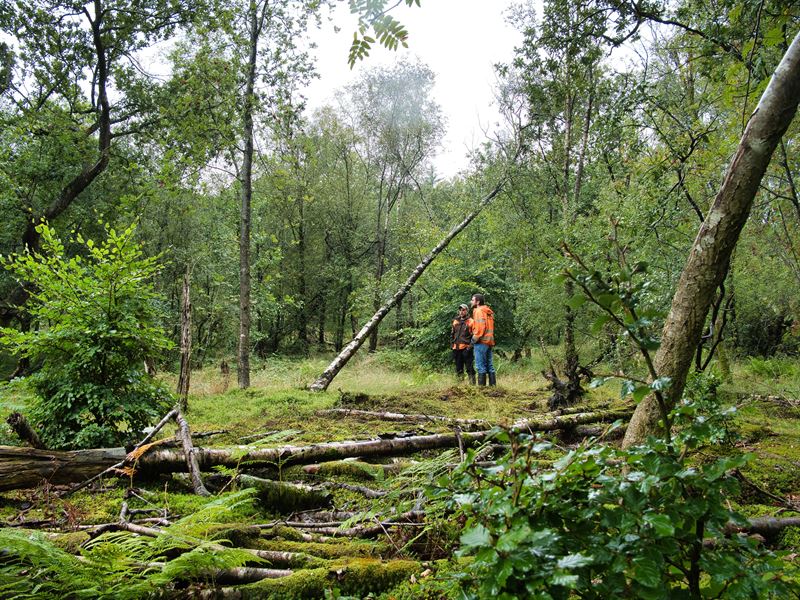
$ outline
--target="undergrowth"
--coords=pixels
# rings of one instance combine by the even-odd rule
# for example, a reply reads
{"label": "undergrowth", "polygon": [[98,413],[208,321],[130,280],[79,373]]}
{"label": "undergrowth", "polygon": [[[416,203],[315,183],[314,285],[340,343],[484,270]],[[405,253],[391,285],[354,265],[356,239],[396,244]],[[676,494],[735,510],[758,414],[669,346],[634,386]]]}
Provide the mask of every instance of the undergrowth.
{"label": "undergrowth", "polygon": [[[333,416],[319,411],[342,408],[475,418],[504,425],[542,411],[549,394],[543,379],[533,370],[538,356],[512,364],[498,357],[498,388],[476,388],[458,384],[453,375],[410,365],[407,353],[383,352],[358,359],[341,374],[327,393],[313,395],[301,388],[327,364],[327,359],[267,360],[253,376],[254,387],[245,391],[224,388],[224,377],[213,368],[193,373],[193,390],[187,415],[193,431],[226,430],[201,442],[204,447],[242,445],[252,448],[409,434],[449,432],[450,427],[436,423],[391,423],[378,418]],[[249,597],[310,597],[422,599],[464,598],[464,593],[477,593],[457,575],[491,573],[477,557],[485,539],[497,546],[491,510],[468,510],[463,502],[467,487],[436,499],[419,495],[426,486],[448,474],[462,458],[456,449],[444,453],[428,451],[405,459],[400,475],[385,475],[382,469],[365,467],[317,476],[295,467],[277,472],[280,477],[314,483],[328,479],[365,486],[388,493],[374,501],[347,489],[332,490],[333,508],[356,512],[343,527],[371,524],[420,507],[427,515],[422,523],[390,530],[375,540],[337,539],[313,542],[251,535],[246,526],[284,517],[246,501],[216,514],[202,528],[193,523],[192,543],[208,544],[210,540],[225,534],[261,549],[304,552],[326,562],[309,571],[301,569],[295,581],[308,583],[308,596],[277,581],[254,588]],[[16,524],[44,519],[63,529],[116,521],[122,501],[166,515],[174,522],[169,544],[145,541],[131,545],[130,534],[105,534],[82,549],[86,533],[59,536],[63,550],[50,548],[50,535],[7,528],[1,531],[0,546],[19,548],[12,562],[0,562],[0,568],[39,574],[47,594],[69,597],[147,597],[168,571],[171,582],[202,581],[210,570],[238,564],[259,565],[235,554],[213,559],[200,550],[193,554],[171,545],[185,542],[174,528],[181,519],[201,515],[209,501],[193,495],[183,479],[167,476],[151,480],[107,479],[97,487],[62,500],[48,486],[0,495],[0,517]],[[775,514],[781,507],[757,488],[791,499],[797,490],[796,468],[800,465],[800,415],[790,404],[761,399],[742,401],[737,391],[751,390],[760,377],[746,364],[735,367],[733,381],[722,382],[714,373],[692,378],[686,394],[707,411],[728,400],[739,401],[741,410],[717,420],[723,434],[719,444],[704,447],[687,468],[710,468],[737,447],[752,457],[738,468],[745,480],[727,496],[733,510],[746,517]],[[624,460],[611,445],[601,451],[591,443],[569,451],[556,436],[548,436],[529,458],[530,477],[540,478],[559,469],[555,465],[566,453],[574,484],[549,482],[559,489],[578,493],[578,482],[592,481],[594,476],[616,477],[614,485],[642,486],[642,481],[626,481],[615,461]],[[22,381],[1,389],[0,417],[13,410],[25,410],[27,393]],[[585,563],[588,554],[576,549],[561,557],[577,554],[550,572],[553,576],[578,576],[595,568]],[[583,408],[614,406],[620,394],[605,388],[590,390]],[[377,577],[383,560],[406,560],[380,586],[368,587],[359,577]],[[475,467],[485,483],[523,465],[500,459],[493,473],[491,466]],[[592,506],[553,495],[545,502],[568,516]],[[642,527],[663,534],[679,526],[657,515],[641,517]],[[798,528],[789,528],[781,535],[776,550],[798,550]],[[631,572],[653,585],[656,569],[640,561],[627,564]],[[654,486],[665,498],[659,506],[686,505],[665,491],[669,481],[662,476]],[[791,388],[793,372],[780,364],[780,385]],[[167,568],[140,569],[142,563],[170,563]],[[744,545],[741,549],[755,558],[761,550]],[[586,487],[613,503],[603,488]],[[85,583],[72,587],[67,571]],[[465,552],[461,559],[452,555],[461,542]],[[108,586],[108,596],[96,595],[97,586]],[[496,485],[496,497],[514,487]],[[452,513],[450,502],[461,503],[461,512]],[[747,572],[755,575],[759,568],[747,562]],[[597,535],[597,530],[587,526],[582,533]],[[171,425],[159,437],[174,435]],[[701,585],[712,585],[710,576],[701,579]],[[171,377],[162,375],[162,381],[171,387]],[[667,567],[665,576],[680,577]],[[19,576],[8,585],[22,586]],[[379,562],[357,563],[355,557]],[[636,463],[630,470],[647,471]],[[470,466],[456,471],[464,477]],[[651,453],[640,457],[646,464]],[[637,514],[625,503],[625,511]]]}

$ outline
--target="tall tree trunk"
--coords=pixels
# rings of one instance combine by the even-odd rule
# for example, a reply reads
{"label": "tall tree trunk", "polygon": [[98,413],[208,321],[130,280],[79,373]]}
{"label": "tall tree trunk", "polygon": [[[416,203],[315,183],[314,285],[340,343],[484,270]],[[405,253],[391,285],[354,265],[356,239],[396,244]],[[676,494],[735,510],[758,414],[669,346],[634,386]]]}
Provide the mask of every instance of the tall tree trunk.
{"label": "tall tree trunk", "polygon": [[252,169],[254,150],[254,128],[253,123],[254,101],[254,91],[257,68],[258,41],[260,26],[256,1],[251,0],[249,8],[250,40],[243,110],[243,153],[241,174],[240,237],[239,241],[240,259],[239,271],[240,277],[239,304],[240,319],[237,369],[239,389],[247,389],[250,385],[250,340],[251,318],[251,283],[250,260],[251,229]]}
{"label": "tall tree trunk", "polygon": [[309,308],[306,302],[307,290],[306,257],[306,234],[304,193],[298,193],[297,203],[298,207],[299,220],[297,242],[297,248],[299,264],[298,271],[298,293],[300,298],[303,299],[298,316],[298,325],[297,329],[298,337],[304,353],[308,350],[309,341],[308,322]]}
{"label": "tall tree trunk", "polygon": [[[375,276],[373,298],[373,309],[379,312],[381,305],[381,289],[385,265],[385,237],[379,233],[380,237],[377,246],[376,269]],[[372,353],[377,350],[379,329],[375,326],[370,333],[369,346],[368,351]]]}
{"label": "tall tree trunk", "polygon": [[176,391],[180,408],[182,412],[188,412],[188,397],[190,385],[191,363],[191,312],[190,289],[190,272],[188,268],[184,276],[182,298],[180,350],[180,367],[179,378]]}
{"label": "tall tree trunk", "polygon": [[502,189],[506,181],[505,176],[465,219],[451,230],[447,236],[432,250],[414,270],[406,281],[387,303],[378,310],[320,376],[308,388],[313,391],[325,391],[333,379],[358,350],[366,339],[375,330],[382,320],[389,312],[408,292],[416,281],[430,264],[448,245],[461,231],[469,225]]}
{"label": "tall tree trunk", "polygon": [[[658,377],[670,377],[672,382],[664,397],[669,410],[673,407],[682,394],[695,349],[701,337],[707,313],[717,287],[722,283],[732,254],[772,155],[795,115],[800,97],[800,33],[798,33],[775,72],[745,130],[721,188],[697,235],[680,278],[662,334],[662,341],[654,362]],[[660,411],[656,399],[650,395],[638,406],[627,429],[623,444],[627,447],[643,442],[648,434],[658,430]]]}
{"label": "tall tree trunk", "polygon": [[[575,210],[573,206],[578,197],[570,198],[570,193],[580,192],[580,183],[576,177],[575,190],[571,190],[570,181],[574,107],[575,99],[571,94],[567,96],[565,111],[566,128],[565,155],[563,178],[562,214],[565,243],[570,244],[569,230],[571,226]],[[580,384],[579,365],[579,356],[575,341],[575,312],[565,303],[564,349],[565,375],[568,383],[566,387],[567,393],[563,400],[564,404],[571,405],[581,397],[583,391]],[[567,302],[574,293],[572,281],[566,280],[564,289]],[[582,174],[582,165],[577,168]]]}

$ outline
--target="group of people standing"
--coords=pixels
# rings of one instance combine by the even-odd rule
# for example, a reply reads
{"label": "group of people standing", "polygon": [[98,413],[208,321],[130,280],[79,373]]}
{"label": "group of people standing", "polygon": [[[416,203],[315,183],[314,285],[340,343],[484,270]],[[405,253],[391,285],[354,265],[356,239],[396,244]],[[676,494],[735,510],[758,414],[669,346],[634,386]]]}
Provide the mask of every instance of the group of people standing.
{"label": "group of people standing", "polygon": [[470,307],[465,304],[459,306],[458,313],[452,322],[451,333],[451,347],[456,369],[456,375],[463,380],[465,369],[471,384],[475,384],[477,370],[477,384],[483,386],[487,385],[496,386],[496,374],[493,364],[492,349],[495,344],[494,335],[494,314],[491,308],[485,304],[485,297],[478,293],[472,296],[470,302],[472,310],[472,316],[468,315]]}

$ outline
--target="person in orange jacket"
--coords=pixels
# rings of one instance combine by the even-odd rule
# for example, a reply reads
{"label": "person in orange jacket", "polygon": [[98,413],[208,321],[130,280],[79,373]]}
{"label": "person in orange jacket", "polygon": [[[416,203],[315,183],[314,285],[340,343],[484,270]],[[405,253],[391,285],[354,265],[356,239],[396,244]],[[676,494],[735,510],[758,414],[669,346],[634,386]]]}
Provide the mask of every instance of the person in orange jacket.
{"label": "person in orange jacket", "polygon": [[492,386],[496,385],[496,374],[493,364],[492,350],[495,344],[494,333],[494,314],[491,308],[485,304],[484,294],[476,293],[471,297],[471,303],[473,310],[472,316],[473,320],[472,343],[474,350],[475,366],[478,373],[478,385],[486,386],[488,377],[488,384]]}
{"label": "person in orange jacket", "polygon": [[476,381],[473,359],[472,341],[473,319],[468,316],[468,306],[465,304],[461,304],[458,309],[458,313],[452,322],[451,331],[451,345],[452,353],[456,368],[457,377],[462,380],[464,376],[465,367],[469,378],[469,382],[474,385]]}

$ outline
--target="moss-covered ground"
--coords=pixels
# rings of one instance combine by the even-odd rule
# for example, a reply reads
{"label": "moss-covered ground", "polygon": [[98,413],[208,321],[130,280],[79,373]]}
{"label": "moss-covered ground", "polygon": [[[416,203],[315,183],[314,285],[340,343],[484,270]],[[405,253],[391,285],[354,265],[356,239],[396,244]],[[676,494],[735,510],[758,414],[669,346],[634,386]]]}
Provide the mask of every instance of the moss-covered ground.
{"label": "moss-covered ground", "polygon": [[[242,391],[212,368],[194,372],[187,417],[194,432],[223,431],[199,442],[205,447],[302,445],[328,441],[369,439],[382,436],[448,432],[453,428],[440,422],[391,422],[375,418],[321,414],[325,409],[344,408],[477,419],[503,425],[544,412],[549,393],[535,357],[513,365],[499,358],[497,388],[476,388],[461,384],[449,373],[423,367],[411,354],[387,352],[357,358],[335,379],[329,391],[317,395],[302,389],[326,367],[325,359],[268,360],[253,375],[251,389]],[[465,566],[451,557],[460,525],[447,517],[392,527],[365,539],[287,527],[282,521],[299,521],[305,515],[280,513],[272,505],[249,501],[216,517],[215,526],[203,528],[203,538],[260,550],[300,553],[310,558],[290,576],[239,586],[243,598],[456,598],[451,574]],[[731,379],[719,389],[723,401],[740,406],[731,428],[739,435],[730,449],[747,451],[754,457],[742,471],[741,496],[730,499],[746,516],[793,515],[785,503],[800,503],[800,368],[790,361],[750,361],[735,365]],[[50,485],[0,494],[0,517],[6,527],[43,529],[60,547],[74,552],[90,537],[88,526],[117,522],[123,502],[134,512],[128,517],[150,527],[159,527],[159,517],[173,522],[194,514],[236,488],[224,482],[210,499],[194,495],[184,476],[168,475],[152,480],[109,478],[92,487],[64,498]],[[399,463],[396,470],[356,463],[331,465],[316,470],[295,466],[269,476],[312,484],[332,481],[346,486],[330,488],[331,502],[324,510],[338,512],[341,529],[387,521],[416,505],[418,493],[437,471],[458,460],[456,449],[372,461],[379,463]],[[4,386],[0,400],[0,419],[15,410],[25,411],[29,393],[21,383]],[[623,406],[616,386],[609,385],[589,391],[585,410]],[[777,543],[782,548],[800,550],[800,528],[787,528]],[[0,430],[0,444],[18,444],[4,422]],[[356,487],[361,485],[387,494],[379,498],[366,498]],[[162,431],[161,438],[174,435],[171,426]],[[223,469],[218,479],[233,473]],[[285,567],[261,563],[255,566]]]}

